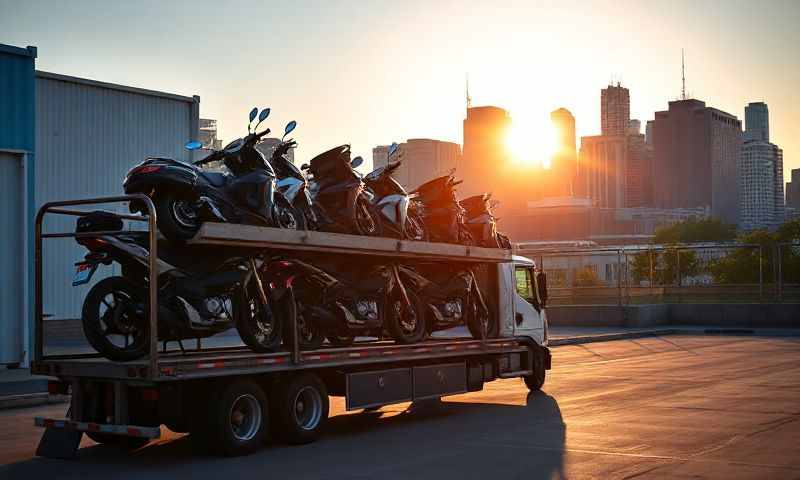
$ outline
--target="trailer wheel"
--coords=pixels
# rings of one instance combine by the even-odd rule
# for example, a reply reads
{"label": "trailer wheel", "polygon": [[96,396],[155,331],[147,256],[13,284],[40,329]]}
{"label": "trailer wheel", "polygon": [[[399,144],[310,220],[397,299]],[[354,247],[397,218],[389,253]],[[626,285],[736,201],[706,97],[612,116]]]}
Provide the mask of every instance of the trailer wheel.
{"label": "trailer wheel", "polygon": [[303,373],[277,383],[272,391],[272,404],[273,432],[276,437],[289,444],[306,444],[315,441],[328,416],[329,410],[329,401],[326,387],[319,377],[310,373]]}
{"label": "trailer wheel", "polygon": [[231,383],[207,403],[206,416],[196,419],[196,427],[192,432],[192,436],[199,440],[203,450],[227,456],[236,456],[250,454],[260,447],[264,442],[268,433],[268,400],[262,389],[255,382],[243,380]]}
{"label": "trailer wheel", "polygon": [[533,374],[523,377],[526,385],[530,391],[537,391],[541,389],[545,382],[546,376],[546,372],[544,359],[542,353],[537,349],[533,357]]}
{"label": "trailer wheel", "polygon": [[88,431],[84,432],[87,436],[87,437],[99,444],[127,450],[134,450],[142,447],[149,443],[149,439],[142,437],[134,437],[98,432],[92,432]]}

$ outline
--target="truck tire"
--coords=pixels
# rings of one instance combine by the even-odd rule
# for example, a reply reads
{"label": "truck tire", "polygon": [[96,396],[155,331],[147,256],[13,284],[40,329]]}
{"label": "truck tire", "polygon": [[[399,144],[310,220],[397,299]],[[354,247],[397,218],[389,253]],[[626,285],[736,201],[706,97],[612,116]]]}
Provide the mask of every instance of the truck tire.
{"label": "truck tire", "polygon": [[99,444],[127,450],[135,450],[149,444],[149,439],[142,437],[134,437],[98,432],[92,432],[88,431],[84,432],[87,436],[87,437]]}
{"label": "truck tire", "polygon": [[526,385],[530,391],[537,391],[541,389],[545,382],[546,376],[546,372],[544,359],[542,353],[537,349],[533,359],[533,374],[523,377]]}
{"label": "truck tire", "polygon": [[269,429],[269,411],[267,398],[264,392],[254,381],[240,380],[229,384],[207,401],[205,414],[195,418],[192,439],[206,452],[228,456],[238,456],[253,453],[265,442]]}
{"label": "truck tire", "polygon": [[277,382],[272,390],[272,401],[273,435],[285,443],[297,445],[310,443],[316,440],[327,419],[329,411],[329,400],[326,387],[319,377],[311,373],[302,373]]}

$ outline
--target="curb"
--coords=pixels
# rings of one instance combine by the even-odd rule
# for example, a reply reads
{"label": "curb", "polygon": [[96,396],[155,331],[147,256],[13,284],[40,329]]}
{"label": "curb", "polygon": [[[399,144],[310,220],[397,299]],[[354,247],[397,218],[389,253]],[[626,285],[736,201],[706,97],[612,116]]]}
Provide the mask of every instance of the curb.
{"label": "curb", "polygon": [[[571,337],[561,338],[549,340],[548,345],[552,346],[573,345],[618,340],[656,336],[669,335],[683,332],[676,329],[662,329],[642,331],[612,333]],[[697,332],[692,332],[696,334]]]}
{"label": "curb", "polygon": [[48,404],[56,404],[67,403],[70,399],[70,395],[52,395],[46,392],[42,392],[40,393],[35,393],[15,395],[0,396],[0,410],[6,409],[26,407],[37,406]]}

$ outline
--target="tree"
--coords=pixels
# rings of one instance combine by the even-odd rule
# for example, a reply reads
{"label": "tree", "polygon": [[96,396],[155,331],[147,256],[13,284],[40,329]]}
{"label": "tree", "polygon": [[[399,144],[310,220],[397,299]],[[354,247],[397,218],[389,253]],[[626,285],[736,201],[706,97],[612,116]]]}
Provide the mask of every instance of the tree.
{"label": "tree", "polygon": [[576,272],[574,281],[573,283],[575,287],[585,287],[602,286],[603,282],[599,278],[595,269],[589,266],[585,266]]}
{"label": "tree", "polygon": [[735,225],[723,224],[720,220],[711,218],[698,220],[691,217],[690,219],[667,227],[658,228],[654,235],[653,243],[658,244],[692,243],[703,242],[720,242],[731,241],[735,239],[736,234]]}

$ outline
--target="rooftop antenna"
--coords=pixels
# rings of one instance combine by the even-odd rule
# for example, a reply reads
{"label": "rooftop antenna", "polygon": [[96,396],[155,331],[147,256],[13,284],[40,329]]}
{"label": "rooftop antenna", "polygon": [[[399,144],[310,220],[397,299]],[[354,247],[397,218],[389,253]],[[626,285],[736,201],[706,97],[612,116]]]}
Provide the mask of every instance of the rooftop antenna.
{"label": "rooftop antenna", "polygon": [[469,83],[468,72],[466,75],[466,105],[467,109],[471,108],[471,102],[472,100],[469,91]]}
{"label": "rooftop antenna", "polygon": [[681,52],[682,68],[682,85],[681,100],[686,100],[685,75],[684,49],[682,48]]}

